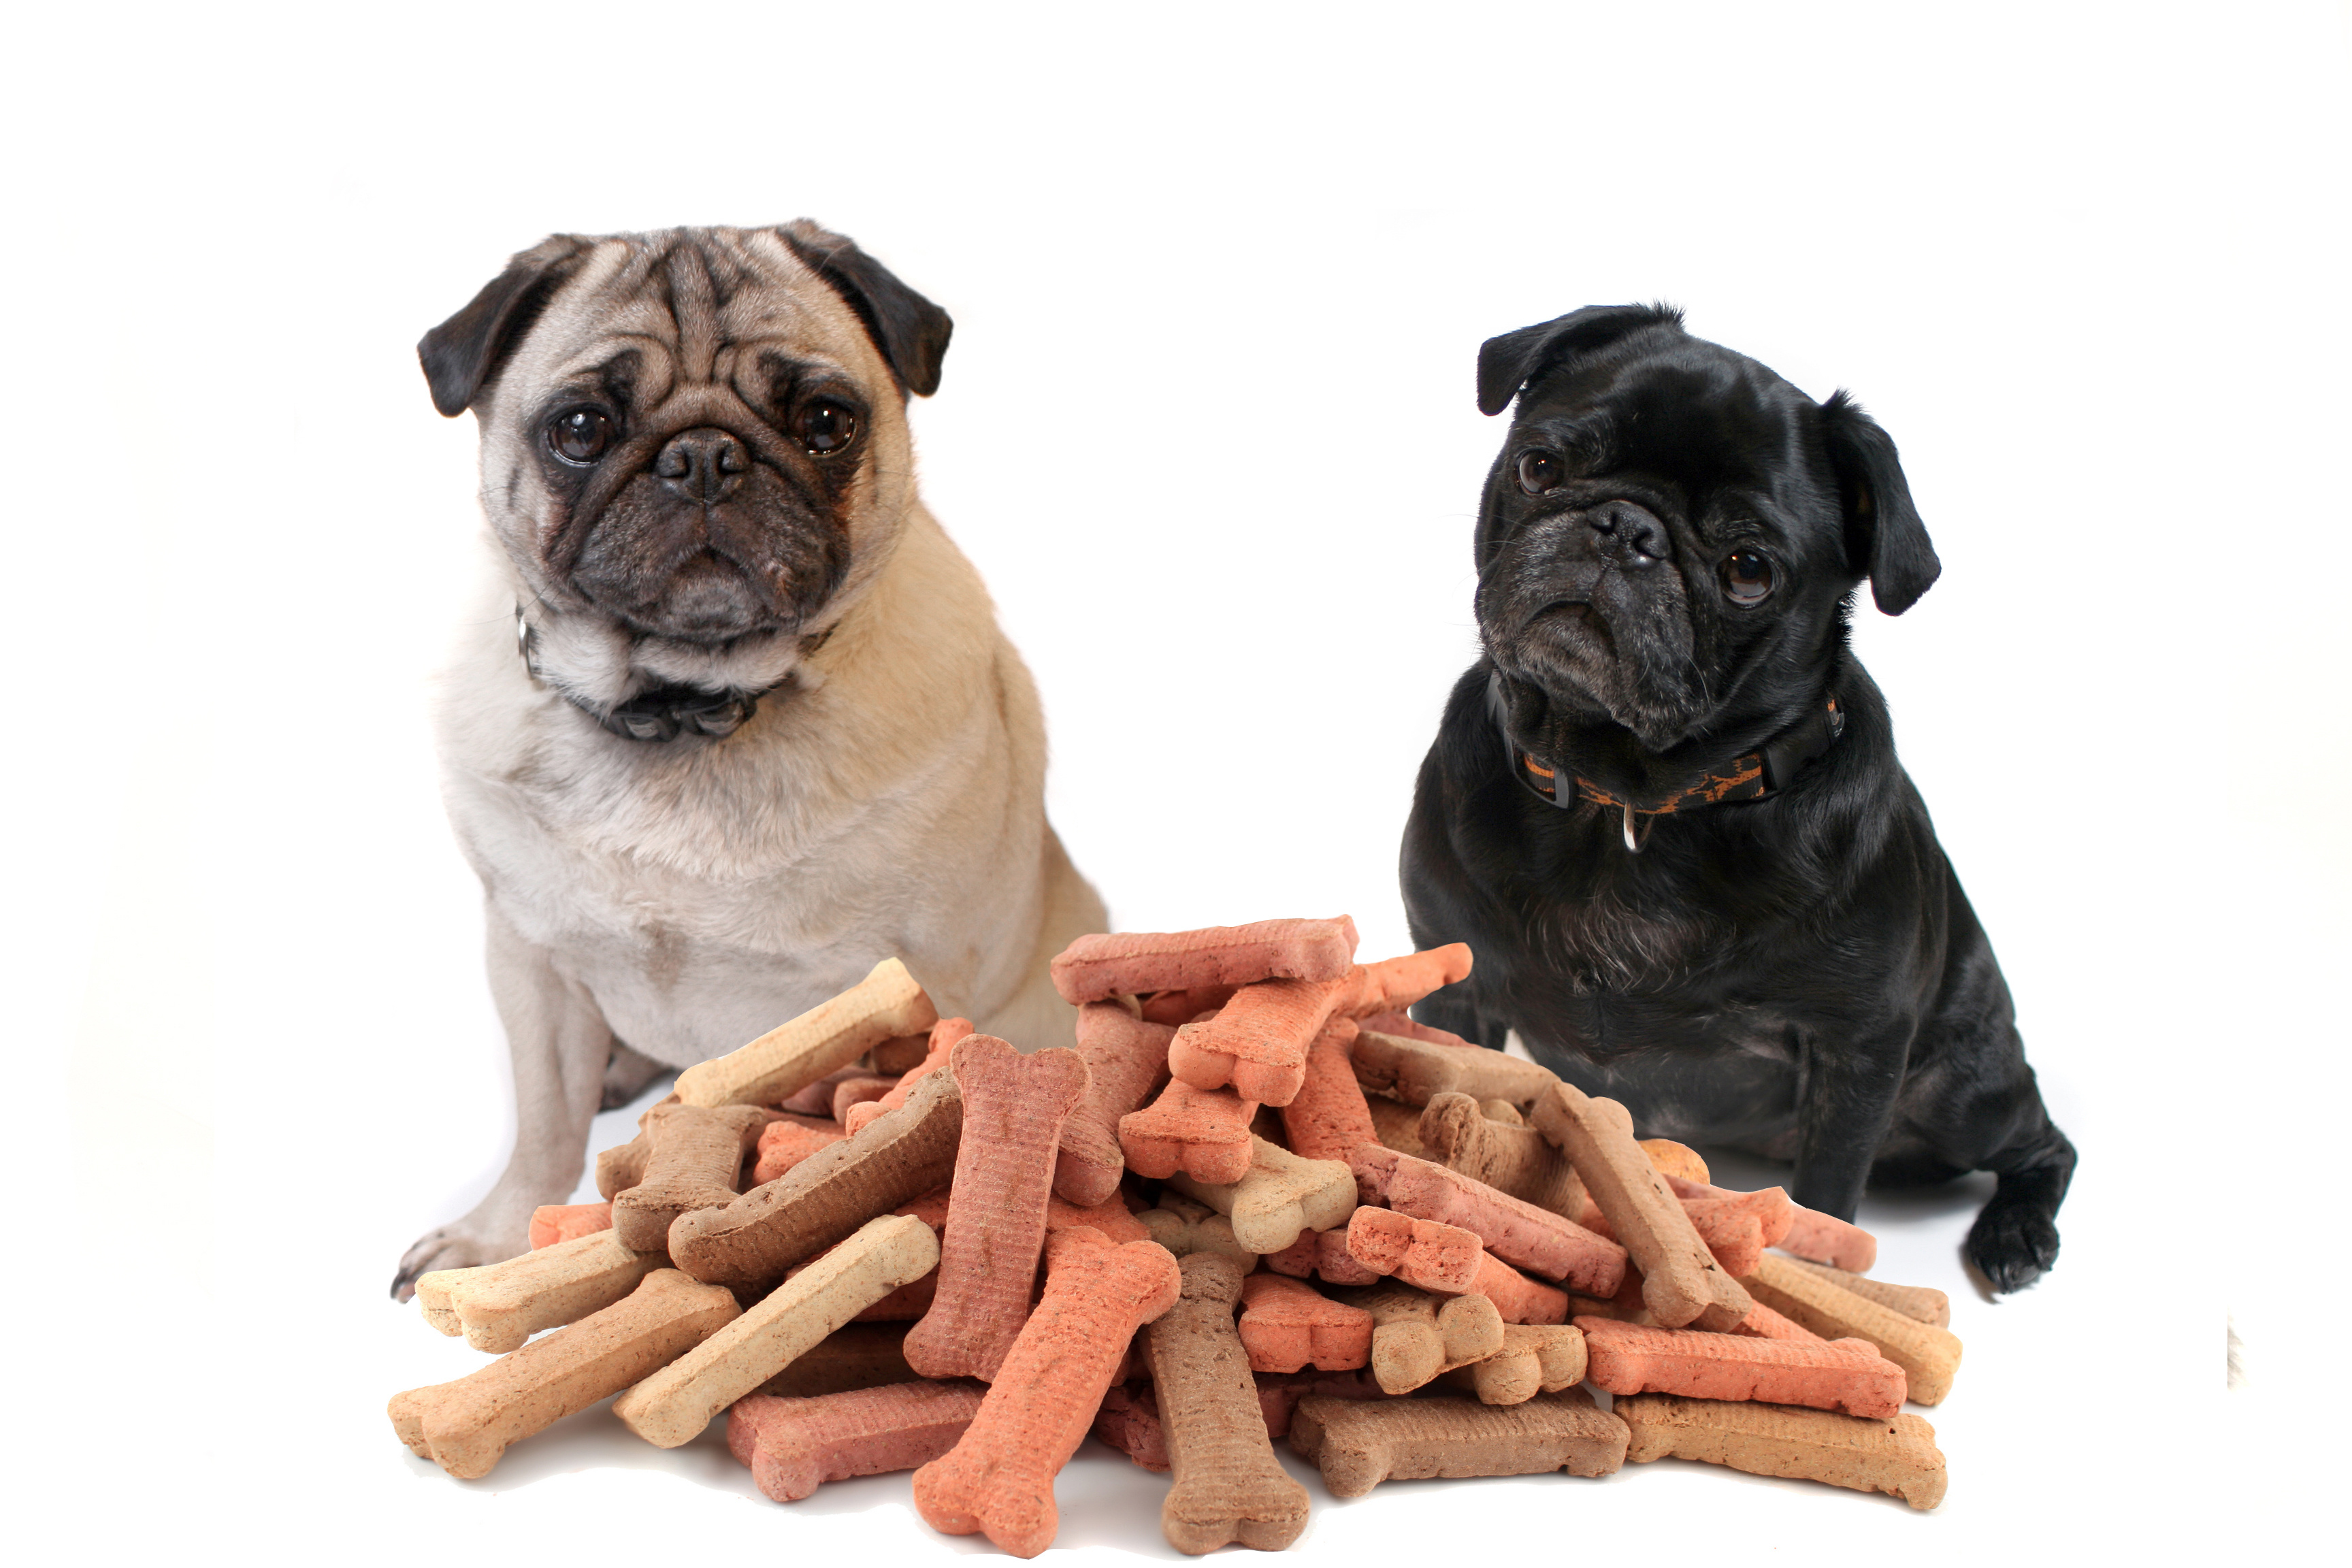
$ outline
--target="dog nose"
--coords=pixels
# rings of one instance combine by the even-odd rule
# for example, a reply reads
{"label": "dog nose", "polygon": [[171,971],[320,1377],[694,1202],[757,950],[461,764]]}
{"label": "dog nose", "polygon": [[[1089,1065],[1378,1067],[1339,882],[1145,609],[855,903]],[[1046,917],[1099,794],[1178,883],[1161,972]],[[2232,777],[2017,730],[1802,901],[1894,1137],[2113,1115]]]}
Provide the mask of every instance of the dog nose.
{"label": "dog nose", "polygon": [[696,427],[674,436],[658,453],[654,470],[672,492],[707,505],[718,501],[738,483],[736,477],[748,470],[749,458],[741,444],[730,432],[715,427]]}
{"label": "dog nose", "polygon": [[1630,501],[1610,501],[1588,514],[1587,521],[1597,536],[1602,552],[1629,566],[1650,567],[1672,557],[1671,538],[1662,522],[1647,510]]}

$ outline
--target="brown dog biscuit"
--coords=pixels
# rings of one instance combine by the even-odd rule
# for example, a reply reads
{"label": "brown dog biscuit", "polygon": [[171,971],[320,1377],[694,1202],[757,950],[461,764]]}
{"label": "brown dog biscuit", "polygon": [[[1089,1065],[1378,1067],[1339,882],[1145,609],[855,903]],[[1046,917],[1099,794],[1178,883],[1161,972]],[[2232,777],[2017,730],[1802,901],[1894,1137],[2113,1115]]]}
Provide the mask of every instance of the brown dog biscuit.
{"label": "brown dog biscuit", "polygon": [[1896,1285],[1825,1265],[1790,1258],[1790,1264],[1796,1268],[1916,1321],[1940,1329],[1948,1329],[1950,1322],[1950,1302],[1947,1292],[1931,1288]]}
{"label": "brown dog biscuit", "polygon": [[1361,1016],[1355,1020],[1362,1029],[1457,1048],[1471,1049],[1483,1048],[1451,1032],[1419,1023],[1404,1011],[1390,1011]]}
{"label": "brown dog biscuit", "polygon": [[1813,1343],[1692,1330],[1643,1327],[1599,1317],[1580,1317],[1574,1325],[1585,1331],[1589,1382],[1612,1395],[1656,1392],[1708,1399],[1749,1400],[1833,1410],[1854,1415],[1886,1417],[1899,1412],[1906,1392],[1903,1369],[1879,1355],[1869,1342],[1856,1338]]}
{"label": "brown dog biscuit", "polygon": [[1927,1421],[1907,1413],[1874,1419],[1765,1404],[1704,1400],[1646,1393],[1614,1400],[1614,1411],[1631,1433],[1627,1461],[1638,1463],[1670,1458],[1713,1463],[1759,1475],[1814,1480],[1835,1486],[1896,1496],[1916,1510],[1933,1510],[1946,1495],[1947,1467]]}
{"label": "brown dog biscuit", "polygon": [[905,1106],[876,1120],[857,1134],[816,1152],[775,1181],[756,1188],[722,1208],[697,1210],[674,1222],[669,1238],[671,1256],[688,1273],[717,1283],[779,1279],[789,1268],[845,1238],[871,1218],[949,1181],[953,1174],[961,1124],[962,1100],[951,1073],[927,1076]]}
{"label": "brown dog biscuit", "polygon": [[737,1197],[736,1183],[745,1152],[755,1148],[768,1120],[759,1108],[749,1106],[704,1107],[683,1104],[657,1108],[647,1114],[645,1130],[652,1144],[640,1182],[622,1192],[614,1201],[614,1231],[622,1244],[637,1252],[663,1252],[670,1226],[679,1215],[698,1209],[722,1206]]}
{"label": "brown dog biscuit", "polygon": [[907,1363],[902,1348],[907,1328],[904,1323],[852,1321],[826,1337],[759,1386],[757,1394],[777,1397],[803,1398],[914,1380],[919,1376]]}
{"label": "brown dog biscuit", "polygon": [[985,1533],[998,1547],[1018,1557],[1034,1556],[1051,1543],[1058,1525],[1053,1480],[1083,1439],[1136,1331],[1173,1306],[1181,1283],[1177,1263],[1164,1249],[1149,1241],[1113,1246],[1087,1228],[1075,1228],[1055,1234],[1048,1242],[1046,1287],[963,1439],[953,1451],[917,1470],[913,1489],[917,1510],[933,1528],[950,1534]]}
{"label": "brown dog biscuit", "polygon": [[1161,1181],[1180,1172],[1204,1182],[1222,1184],[1238,1182],[1249,1170],[1252,1159],[1250,1124],[1259,1107],[1254,1102],[1242,1100],[1231,1089],[1202,1090],[1171,1077],[1151,1105],[1128,1113],[1118,1122],[1118,1143],[1128,1169],[1143,1177]]}
{"label": "brown dog biscuit", "polygon": [[1347,1161],[1355,1148],[1380,1141],[1366,1098],[1354,1075],[1350,1053],[1358,1031],[1351,1020],[1333,1019],[1309,1042],[1300,1089],[1279,1111],[1287,1146],[1306,1159]]}
{"label": "brown dog biscuit", "polygon": [[1320,1468],[1327,1488],[1339,1499],[1363,1496],[1382,1480],[1539,1474],[1559,1469],[1591,1478],[1613,1473],[1623,1462],[1628,1438],[1624,1424],[1598,1407],[1580,1388],[1571,1388],[1501,1408],[1452,1396],[1361,1403],[1311,1395],[1299,1401],[1287,1437],[1295,1452]]}
{"label": "brown dog biscuit", "polygon": [[679,1271],[661,1268],[649,1274],[627,1296],[455,1382],[403,1392],[387,1407],[395,1433],[417,1456],[433,1459],[452,1476],[474,1479],[488,1473],[510,1445],[616,1393],[688,1352],[737,1317],[740,1310],[731,1292],[696,1282]]}
{"label": "brown dog biscuit", "polygon": [[1264,1272],[1243,1276],[1239,1290],[1243,1307],[1237,1330],[1251,1370],[1288,1373],[1311,1364],[1323,1371],[1345,1371],[1368,1364],[1374,1324],[1366,1311],[1327,1298],[1298,1279]]}
{"label": "brown dog biscuit", "polygon": [[610,1201],[642,1179],[646,1163],[650,1156],[652,1144],[646,1129],[653,1111],[681,1103],[675,1092],[639,1115],[637,1133],[628,1142],[600,1151],[596,1160],[596,1181],[601,1196]]}
{"label": "brown dog biscuit", "polygon": [[1047,1231],[1047,1211],[1063,1122],[1086,1089],[1087,1067],[1076,1051],[1059,1047],[1024,1056],[1002,1038],[975,1033],[954,1047],[950,1066],[964,1099],[963,1132],[957,1158],[934,1305],[907,1338],[908,1363],[928,1378],[971,1376],[990,1382],[1018,1334],[1028,1308]]}
{"label": "brown dog biscuit", "polygon": [[1206,1184],[1179,1173],[1169,1180],[1171,1186],[1228,1216],[1237,1244],[1262,1256],[1289,1246],[1303,1230],[1327,1230],[1345,1223],[1357,1205],[1357,1182],[1347,1163],[1307,1159],[1254,1135],[1251,1169],[1235,1184]]}
{"label": "brown dog biscuit", "polygon": [[1164,933],[1117,933],[1080,936],[1051,962],[1052,980],[1066,1001],[1079,1005],[1122,994],[1133,995],[1210,986],[1243,984],[1275,978],[1332,980],[1348,973],[1358,940],[1353,921],[1343,915],[1330,920],[1283,919],[1239,926]]}
{"label": "brown dog biscuit", "polygon": [[977,1382],[911,1382],[801,1398],[751,1395],[738,1401],[730,1411],[727,1432],[730,1450],[749,1468],[761,1492],[778,1502],[810,1497],[823,1482],[911,1469],[950,1450],[967,1429],[986,1390]]}
{"label": "brown dog biscuit", "polygon": [[[897,1079],[919,1067],[929,1056],[933,1031],[921,1031],[879,1042],[869,1050],[866,1059],[876,1075]],[[966,1020],[966,1032],[971,1032]]]}
{"label": "brown dog biscuit", "polygon": [[1962,1357],[1962,1342],[1948,1330],[1925,1323],[1807,1271],[1793,1260],[1768,1253],[1746,1282],[1756,1298],[1809,1331],[1832,1340],[1862,1339],[1874,1345],[1880,1354],[1902,1368],[1908,1381],[1909,1397],[1923,1405],[1937,1405],[1948,1395]]}
{"label": "brown dog biscuit", "polygon": [[1232,1258],[1245,1269],[1254,1267],[1259,1256],[1235,1241],[1229,1218],[1172,1192],[1162,1194],[1159,1207],[1139,1213],[1136,1217],[1144,1226],[1150,1238],[1179,1258],[1198,1252],[1213,1252]]}
{"label": "brown dog biscuit", "polygon": [[1395,1277],[1408,1284],[1434,1292],[1459,1295],[1476,1289],[1486,1255],[1479,1237],[1461,1227],[1414,1218],[1397,1211],[1366,1206],[1354,1211],[1345,1233],[1344,1247],[1351,1258],[1373,1274]]}
{"label": "brown dog biscuit", "polygon": [[1162,1510],[1163,1531],[1170,1543],[1187,1554],[1201,1554],[1234,1542],[1262,1551],[1285,1550],[1303,1532],[1309,1507],[1307,1490],[1283,1470],[1274,1455],[1256,1384],[1250,1374],[1234,1314],[1235,1301],[1268,1275],[1245,1275],[1229,1259],[1205,1255],[1182,1261],[1180,1300],[1146,1330],[1146,1344],[1174,1481]]}
{"label": "brown dog biscuit", "polygon": [[783,1112],[834,1121],[832,1109],[835,1091],[845,1083],[869,1079],[876,1076],[863,1067],[852,1066],[830,1073],[782,1098],[778,1104]]}
{"label": "brown dog biscuit", "polygon": [[1472,952],[1466,943],[1456,942],[1360,966],[1349,975],[1349,989],[1337,1011],[1352,1019],[1402,1011],[1440,989],[1467,978],[1473,964]]}
{"label": "brown dog biscuit", "polygon": [[1175,1030],[1170,1026],[1138,1019],[1115,1004],[1096,1001],[1079,1008],[1076,1048],[1089,1069],[1087,1091],[1064,1124],[1054,1184],[1057,1195],[1084,1207],[1109,1200],[1124,1173],[1126,1157],[1119,1140],[1120,1119],[1144,1106],[1167,1076],[1167,1049]]}
{"label": "brown dog biscuit", "polygon": [[[1694,1323],[1703,1329],[1726,1332],[1747,1316],[1754,1302],[1741,1285],[1717,1262],[1675,1195],[1633,1138],[1631,1116],[1618,1101],[1591,1097],[1566,1082],[1557,1082],[1535,1101],[1531,1118],[1538,1131],[1563,1151],[1643,1277],[1644,1305],[1658,1323],[1672,1328]],[[1612,1292],[1579,1287],[1584,1293],[1600,1295]]]}
{"label": "brown dog biscuit", "polygon": [[1360,1084],[1369,1093],[1386,1093],[1410,1105],[1423,1106],[1440,1093],[1464,1093],[1474,1100],[1500,1100],[1523,1108],[1558,1079],[1541,1066],[1486,1048],[1463,1049],[1364,1029],[1356,1039],[1351,1060]]}
{"label": "brown dog biscuit", "polygon": [[426,1273],[416,1280],[416,1300],[425,1320],[446,1335],[463,1335],[473,1348],[498,1354],[514,1351],[541,1330],[577,1321],[631,1295],[645,1279],[666,1265],[661,1251],[637,1252],[624,1246],[609,1229],[533,1250],[498,1264]]}
{"label": "brown dog biscuit", "polygon": [[543,1205],[534,1210],[529,1226],[529,1243],[533,1250],[612,1228],[612,1203],[558,1205]]}
{"label": "brown dog biscuit", "polygon": [[677,1096],[684,1103],[705,1106],[733,1104],[772,1105],[851,1063],[881,1041],[927,1029],[939,1020],[934,1005],[900,961],[893,957],[877,963],[861,983],[729,1054],[683,1070],[677,1080]]}
{"label": "brown dog biscuit", "polygon": [[1590,1296],[1612,1296],[1622,1283],[1628,1258],[1624,1247],[1599,1237],[1567,1218],[1517,1199],[1454,1170],[1381,1149],[1360,1150],[1353,1164],[1360,1198],[1376,1198],[1412,1216],[1458,1226],[1479,1236],[1487,1250],[1515,1267]]}
{"label": "brown dog biscuit", "polygon": [[1449,1091],[1430,1097],[1415,1131],[1425,1158],[1533,1205],[1580,1223],[1588,1200],[1582,1184],[1567,1157],[1534,1130],[1522,1124],[1507,1124],[1487,1114],[1485,1107],[1465,1093]]}

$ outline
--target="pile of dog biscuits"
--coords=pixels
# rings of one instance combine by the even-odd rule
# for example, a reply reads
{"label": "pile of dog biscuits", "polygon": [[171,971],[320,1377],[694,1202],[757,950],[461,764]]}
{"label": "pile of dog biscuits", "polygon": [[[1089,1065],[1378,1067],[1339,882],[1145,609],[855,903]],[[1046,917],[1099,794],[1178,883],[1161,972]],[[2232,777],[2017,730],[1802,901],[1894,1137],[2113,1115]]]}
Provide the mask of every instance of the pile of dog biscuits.
{"label": "pile of dog biscuits", "polygon": [[457,1477],[487,1475],[509,1446],[605,1398],[629,1430],[661,1447],[686,1444],[724,1414],[729,1446],[769,1498],[803,1499],[825,1481],[912,1468],[915,1505],[931,1526],[1034,1557],[1055,1537],[1055,1478],[1089,1433],[1171,1479],[1161,1527],[1180,1551],[1288,1547],[1305,1529],[1310,1496],[1273,1455],[1284,1436],[1341,1499],[1394,1479],[1610,1472],[1669,1456],[1937,1504],[1947,1479],[1930,1426],[1901,1406],[1941,1401],[1960,1359],[1942,1292],[1873,1281],[1868,1233],[1793,1205],[1782,1191],[1726,1192],[1685,1147],[1637,1141],[1623,1106],[1587,1096],[1541,1068],[1413,1022],[1405,1009],[1470,969],[1460,944],[1361,965],[1345,918],[1079,939],[1053,963],[1055,985],[1080,1010],[1076,1047],[1026,1053],[937,1012],[903,964],[886,960],[857,986],[724,1058],[688,1069],[630,1142],[598,1156],[601,1204],[541,1209],[524,1257],[421,1278],[416,1296],[427,1322],[500,1358],[461,1380],[397,1394],[389,1412],[400,1439]]}

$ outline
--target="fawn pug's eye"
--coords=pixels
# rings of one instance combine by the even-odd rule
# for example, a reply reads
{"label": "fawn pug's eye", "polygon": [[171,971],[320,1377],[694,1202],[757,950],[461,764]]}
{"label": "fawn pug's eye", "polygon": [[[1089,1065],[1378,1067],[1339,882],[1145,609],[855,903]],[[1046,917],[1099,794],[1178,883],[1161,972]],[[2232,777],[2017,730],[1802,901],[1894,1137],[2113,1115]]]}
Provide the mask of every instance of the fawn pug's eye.
{"label": "fawn pug's eye", "polygon": [[1757,552],[1742,550],[1732,553],[1719,566],[1718,574],[1725,595],[1736,605],[1748,606],[1760,603],[1769,595],[1775,585],[1775,574],[1770,560]]}
{"label": "fawn pug's eye", "polygon": [[608,415],[598,409],[575,409],[562,415],[551,423],[548,435],[550,447],[563,462],[581,467],[592,465],[609,448],[617,433],[614,422]]}
{"label": "fawn pug's eye", "polygon": [[842,403],[820,397],[805,405],[793,417],[793,435],[813,454],[824,455],[842,450],[855,438],[859,426],[856,412]]}

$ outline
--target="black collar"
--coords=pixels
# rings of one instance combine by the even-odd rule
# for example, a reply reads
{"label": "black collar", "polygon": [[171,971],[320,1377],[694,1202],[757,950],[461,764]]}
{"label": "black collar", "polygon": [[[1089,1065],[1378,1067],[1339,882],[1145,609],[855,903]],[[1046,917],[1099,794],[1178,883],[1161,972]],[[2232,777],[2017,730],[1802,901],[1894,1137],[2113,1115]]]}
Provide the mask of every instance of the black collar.
{"label": "black collar", "polygon": [[[790,679],[759,690],[711,690],[678,683],[666,683],[647,689],[616,706],[604,709],[583,699],[560,681],[551,681],[541,675],[535,658],[536,634],[518,603],[516,616],[518,650],[533,682],[548,686],[609,732],[635,742],[666,742],[688,732],[719,739],[730,734],[752,717],[761,700],[789,683]],[[801,658],[806,658],[824,644],[832,627],[802,639]]]}
{"label": "black collar", "polygon": [[[1490,675],[1486,696],[1487,707],[1508,755],[1512,775],[1545,802],[1564,810],[1586,803],[1622,812],[1624,841],[1629,850],[1639,852],[1656,816],[1706,805],[1757,800],[1788,786],[1801,771],[1826,753],[1843,731],[1845,718],[1835,695],[1829,696],[1795,723],[1756,749],[1702,776],[1696,783],[1660,797],[1638,800],[1614,794],[1572,773],[1563,788],[1557,769],[1544,765],[1510,738],[1499,670]],[[1652,818],[1652,823],[1637,825],[1636,816]]]}

